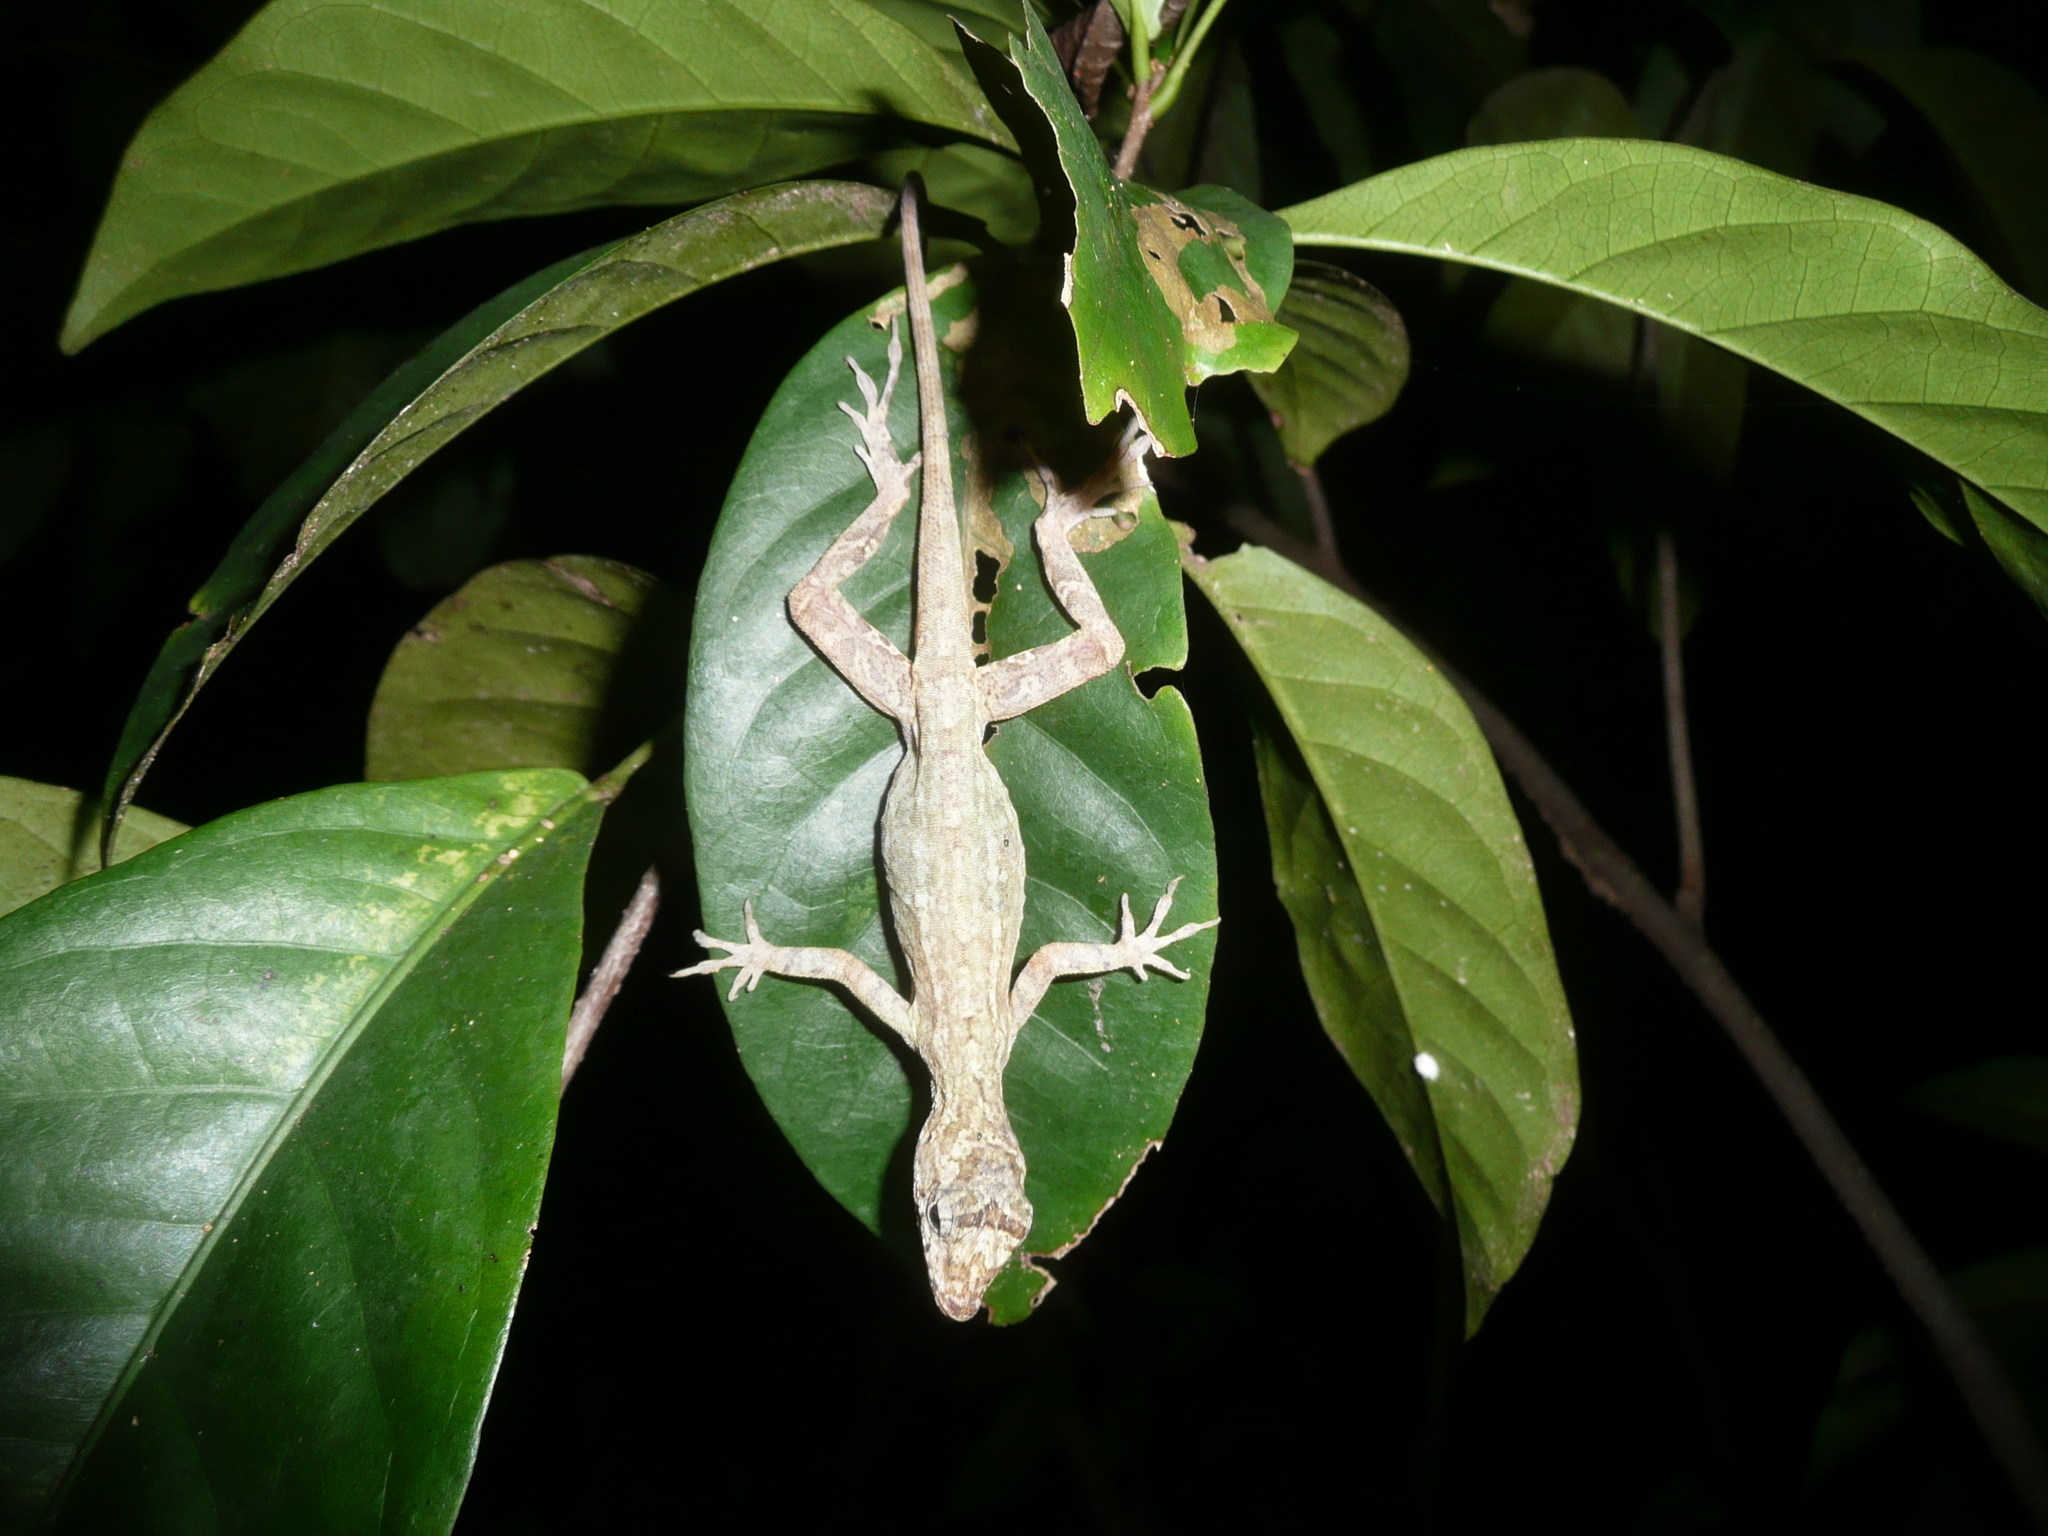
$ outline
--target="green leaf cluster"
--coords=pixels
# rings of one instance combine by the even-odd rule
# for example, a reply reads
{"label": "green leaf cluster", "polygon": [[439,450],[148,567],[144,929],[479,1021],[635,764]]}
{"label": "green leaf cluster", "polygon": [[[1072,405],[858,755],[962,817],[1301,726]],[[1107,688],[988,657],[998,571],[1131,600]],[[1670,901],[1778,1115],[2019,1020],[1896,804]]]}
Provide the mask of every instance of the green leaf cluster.
{"label": "green leaf cluster", "polygon": [[[1320,12],[1283,21],[1277,53],[1342,188],[1266,212],[1246,50],[1206,7],[1119,4],[1134,85],[1172,32],[1156,137],[1121,180],[1104,140],[1147,130],[1118,100],[1092,122],[1035,9],[1006,0],[718,0],[673,7],[543,0],[275,0],[145,121],[122,165],[63,332],[72,351],[168,299],[285,276],[469,223],[621,204],[683,209],[631,237],[565,258],[474,309],[388,376],[258,508],[162,647],[97,796],[0,778],[0,1046],[11,1088],[0,1118],[2,1529],[33,1529],[54,1510],[85,1529],[447,1530],[454,1522],[508,1328],[553,1141],[593,838],[640,752],[598,785],[656,580],[597,554],[513,561],[476,575],[397,642],[368,715],[365,778],[185,827],[129,804],[193,697],[304,571],[439,449],[577,354],[663,307],[768,263],[881,240],[913,172],[930,190],[934,233],[977,256],[930,282],[980,647],[1001,659],[1067,633],[1030,531],[1047,483],[1105,460],[1127,407],[1164,458],[1196,451],[1191,387],[1242,371],[1304,493],[1329,447],[1394,411],[1412,366],[1408,326],[1387,296],[1348,267],[1296,261],[1297,246],[1398,254],[1505,274],[1485,334],[1654,394],[1672,437],[1717,475],[1732,472],[1749,365],[1860,415],[1942,470],[1915,498],[1945,537],[1983,551],[2048,610],[2048,316],[1948,233],[1894,207],[1804,182],[1819,134],[1865,146],[1902,99],[1942,137],[1990,218],[1999,266],[2038,299],[2048,278],[2041,182],[2048,109],[2014,73],[1979,55],[1840,36],[1796,11],[1713,7],[1729,60],[1696,87],[1669,49],[1652,54],[1632,97],[1591,69],[1530,68],[1517,5],[1385,0],[1343,32]],[[1030,860],[1023,944],[1114,935],[1121,896],[1142,911],[1178,878],[1175,921],[1212,917],[1222,894],[1202,751],[1181,693],[1144,675],[1188,665],[1184,572],[1250,667],[1252,736],[1275,883],[1316,1013],[1457,1241],[1468,1334],[1526,1259],[1577,1131],[1580,1091],[1572,1021],[1523,831],[1471,710],[1435,664],[1378,611],[1269,549],[1198,557],[1144,484],[1106,504],[1076,542],[1128,649],[1124,666],[1000,729],[986,746],[1016,805]],[[789,624],[787,594],[870,496],[843,407],[894,371],[902,291],[860,306],[796,362],[758,420],[697,583],[680,762],[705,929],[733,933],[748,902],[776,942],[841,946],[897,977],[873,839],[901,741]],[[1021,1036],[1004,1081],[1037,1219],[987,1303],[995,1322],[1021,1321],[1169,1129],[1200,1045],[1215,935],[1178,947],[1187,982],[1114,975],[1056,986]],[[770,1114],[820,1185],[884,1243],[915,1251],[904,1164],[927,1090],[917,1064],[834,991],[780,980],[726,999],[739,1057]],[[1929,1084],[1923,1108],[2039,1149],[2040,1063],[2028,1057]],[[1347,90],[1339,49],[1366,34],[1402,77],[1410,140],[1435,154],[1379,172],[1382,127]],[[1865,1340],[1815,1458],[1845,1465],[1895,1404],[1895,1361]],[[908,650],[915,529],[902,517],[845,596]],[[1992,1299],[2039,1296],[2038,1254],[1970,1281]],[[1341,576],[1326,506],[1293,527],[1304,561]],[[898,451],[916,451],[919,406],[906,371],[889,416]],[[45,446],[6,440],[37,520]],[[659,851],[624,831],[635,873]]]}

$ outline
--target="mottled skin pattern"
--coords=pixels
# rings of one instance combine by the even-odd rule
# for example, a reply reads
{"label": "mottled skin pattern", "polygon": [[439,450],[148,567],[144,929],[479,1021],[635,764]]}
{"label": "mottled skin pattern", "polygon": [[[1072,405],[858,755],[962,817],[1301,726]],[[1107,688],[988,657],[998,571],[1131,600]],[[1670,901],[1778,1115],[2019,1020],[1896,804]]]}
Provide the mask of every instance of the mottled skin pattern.
{"label": "mottled skin pattern", "polygon": [[[1015,809],[983,745],[989,725],[1023,713],[1114,668],[1126,648],[1070,543],[1070,534],[1119,485],[1150,443],[1134,430],[1116,463],[1071,493],[1041,471],[1047,498],[1034,530],[1047,578],[1076,631],[1059,641],[978,667],[975,663],[959,521],[952,493],[949,442],[913,187],[903,202],[904,258],[920,402],[922,453],[899,460],[886,423],[902,352],[892,325],[888,375],[880,388],[851,360],[867,410],[841,405],[857,427],[877,496],[788,596],[790,619],[865,700],[898,723],[906,751],[883,800],[880,845],[893,925],[913,981],[910,1001],[854,955],[838,949],[778,946],[764,940],[748,903],[744,943],[695,934],[700,944],[729,952],[676,974],[693,976],[738,967],[730,995],[770,974],[838,983],[915,1048],[931,1074],[933,1105],[915,1148],[913,1186],[930,1279],[939,1306],[950,1317],[966,1320],[1032,1225],[1025,1162],[1004,1107],[1003,1075],[1016,1035],[1056,978],[1129,968],[1142,981],[1148,968],[1187,979],[1157,952],[1216,921],[1158,932],[1173,897],[1170,884],[1146,929],[1137,931],[1125,896],[1117,942],[1047,944],[1012,978],[1025,901],[1025,855]],[[856,612],[838,589],[879,547],[922,465],[912,662]]]}

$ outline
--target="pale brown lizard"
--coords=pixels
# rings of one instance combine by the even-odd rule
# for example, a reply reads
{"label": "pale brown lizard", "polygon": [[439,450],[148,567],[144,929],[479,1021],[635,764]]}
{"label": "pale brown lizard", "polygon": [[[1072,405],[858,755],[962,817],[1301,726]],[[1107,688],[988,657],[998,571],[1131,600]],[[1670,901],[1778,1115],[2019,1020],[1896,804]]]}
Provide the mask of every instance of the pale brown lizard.
{"label": "pale brown lizard", "polygon": [[[948,425],[919,231],[915,182],[902,198],[902,240],[921,420],[922,453],[900,460],[886,425],[902,349],[892,321],[887,375],[880,389],[850,358],[867,410],[841,404],[862,435],[855,452],[871,472],[876,497],[788,595],[789,618],[862,698],[898,724],[905,750],[881,807],[880,848],[895,933],[912,978],[910,1000],[847,950],[776,945],[764,939],[747,902],[744,943],[695,934],[698,943],[729,952],[675,974],[684,977],[738,967],[730,997],[769,974],[837,983],[907,1041],[929,1068],[933,1103],[914,1153],[913,1190],[932,1289],[946,1315],[967,1320],[1032,1225],[1025,1161],[1005,1109],[1002,1077],[1017,1034],[1055,979],[1129,969],[1142,981],[1148,968],[1185,980],[1158,952],[1219,920],[1191,923],[1160,935],[1178,880],[1169,883],[1144,930],[1137,930],[1126,894],[1116,943],[1047,943],[1012,977],[1025,903],[1026,855],[1009,793],[984,748],[988,729],[1086,683],[1119,664],[1126,648],[1069,538],[1126,479],[1151,443],[1134,423],[1114,464],[1071,492],[1041,468],[1046,502],[1033,527],[1047,581],[1076,630],[1059,641],[976,666],[961,531],[953,493]],[[916,555],[913,658],[906,658],[838,589],[878,551],[923,465]]]}

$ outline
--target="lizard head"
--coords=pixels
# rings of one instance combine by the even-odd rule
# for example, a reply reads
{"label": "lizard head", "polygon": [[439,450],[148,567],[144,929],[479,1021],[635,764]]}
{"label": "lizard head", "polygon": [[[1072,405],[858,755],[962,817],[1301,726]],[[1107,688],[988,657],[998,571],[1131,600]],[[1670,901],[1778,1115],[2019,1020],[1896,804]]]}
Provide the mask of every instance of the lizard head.
{"label": "lizard head", "polygon": [[929,1277],[937,1304],[949,1317],[964,1321],[975,1317],[987,1289],[1031,1228],[1033,1211],[1024,1189],[1025,1162],[1005,1119],[993,1127],[941,1123],[937,1113],[927,1123],[917,1148],[913,1184]]}

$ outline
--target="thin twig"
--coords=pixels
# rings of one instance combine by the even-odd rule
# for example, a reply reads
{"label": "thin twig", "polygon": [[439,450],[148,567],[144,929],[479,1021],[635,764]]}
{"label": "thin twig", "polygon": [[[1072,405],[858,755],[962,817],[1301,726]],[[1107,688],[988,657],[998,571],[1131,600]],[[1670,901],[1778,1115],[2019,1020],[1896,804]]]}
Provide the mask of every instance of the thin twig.
{"label": "thin twig", "polygon": [[560,1086],[565,1091],[601,1021],[619,991],[652,926],[659,906],[659,880],[657,870],[650,867],[641,879],[599,961],[573,1009],[568,1029]]}
{"label": "thin twig", "polygon": [[1336,540],[1334,525],[1326,493],[1317,470],[1312,466],[1294,465],[1301,480],[1314,534],[1315,571],[1334,581],[1333,572],[1342,572],[1344,568]]}
{"label": "thin twig", "polygon": [[1703,925],[1705,877],[1703,843],[1686,705],[1679,575],[1675,541],[1669,529],[1660,531],[1658,542],[1659,633],[1669,756],[1679,841],[1680,877],[1674,900],[1675,911],[1697,928]]}
{"label": "thin twig", "polygon": [[[1465,700],[1503,769],[1515,779],[1557,837],[1562,850],[1595,894],[1619,909],[1667,959],[1744,1056],[1907,1303],[1926,1328],[1961,1397],[2038,1531],[2048,1532],[2048,1466],[2021,1401],[1961,1302],[1861,1159],[1808,1080],[1696,927],[1667,902],[1517,727],[1475,688],[1373,599],[1340,565],[1342,579],[1326,578],[1373,608],[1417,645]],[[1319,552],[1254,510],[1239,509],[1229,519],[1238,531],[1314,572]]]}
{"label": "thin twig", "polygon": [[1209,31],[1224,7],[1226,0],[1212,0],[1208,7],[1192,18],[1177,37],[1172,60],[1165,79],[1155,91],[1152,102],[1154,119],[1162,117],[1170,110]]}
{"label": "thin twig", "polygon": [[1165,64],[1155,61],[1149,67],[1135,89],[1131,119],[1114,164],[1114,174],[1121,180],[1129,180],[1135,171],[1138,156],[1153,121],[1152,106],[1153,95],[1165,75]]}

